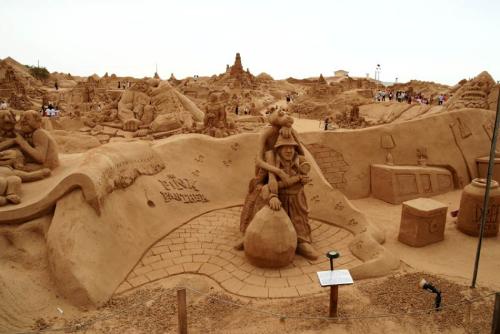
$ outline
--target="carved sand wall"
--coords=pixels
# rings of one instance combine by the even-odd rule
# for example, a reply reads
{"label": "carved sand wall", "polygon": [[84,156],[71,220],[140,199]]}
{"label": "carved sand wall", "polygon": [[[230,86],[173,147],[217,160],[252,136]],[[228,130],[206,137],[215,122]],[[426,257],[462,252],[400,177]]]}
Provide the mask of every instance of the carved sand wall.
{"label": "carved sand wall", "polygon": [[146,142],[120,142],[101,146],[82,154],[60,155],[60,166],[54,169],[50,177],[33,183],[23,184],[23,200],[19,205],[0,207],[0,224],[7,223],[23,222],[41,216],[51,209],[61,197],[76,188],[81,188],[85,201],[99,215],[104,197],[116,189],[122,189],[132,184],[139,175],[155,174],[164,168],[164,163],[151,148],[150,144]]}
{"label": "carved sand wall", "polygon": [[333,152],[341,154],[347,167],[338,166],[337,169],[347,169],[343,173],[346,186],[337,188],[350,198],[360,198],[369,196],[371,192],[370,185],[370,164],[382,164],[386,163],[387,149],[381,147],[381,137],[387,134],[392,135],[394,147],[390,149],[395,165],[416,166],[420,163],[416,153],[417,149],[423,148],[427,149],[427,166],[443,167],[453,171],[456,186],[462,187],[468,184],[472,178],[476,178],[477,172],[475,159],[488,154],[490,145],[490,125],[494,118],[494,111],[482,109],[461,109],[459,110],[397,124],[392,124],[351,131],[336,131],[301,133],[301,139],[306,146],[311,148],[311,152],[316,154],[318,164],[327,179],[330,175],[334,187],[340,180],[340,171],[335,171],[326,159],[337,156]]}
{"label": "carved sand wall", "polygon": [[319,144],[313,143],[306,146],[311,153],[326,179],[335,189],[344,189],[347,185],[347,181],[343,174],[349,170],[349,166],[344,159],[341,153],[330,148]]}

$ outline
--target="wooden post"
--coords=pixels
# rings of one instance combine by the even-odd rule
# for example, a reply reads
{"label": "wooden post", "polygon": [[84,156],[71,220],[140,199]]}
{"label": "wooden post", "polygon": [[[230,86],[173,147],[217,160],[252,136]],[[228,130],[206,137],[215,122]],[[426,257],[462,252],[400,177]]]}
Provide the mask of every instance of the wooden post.
{"label": "wooden post", "polygon": [[329,316],[332,317],[337,317],[337,313],[338,295],[338,285],[333,285],[329,287],[331,288],[330,292],[330,311]]}
{"label": "wooden post", "polygon": [[182,288],[177,290],[178,322],[178,330],[179,334],[187,334],[187,318],[186,297],[186,289]]}
{"label": "wooden post", "polygon": [[494,334],[500,334],[500,292],[495,293],[495,300],[493,318],[492,325],[492,329],[491,333]]}

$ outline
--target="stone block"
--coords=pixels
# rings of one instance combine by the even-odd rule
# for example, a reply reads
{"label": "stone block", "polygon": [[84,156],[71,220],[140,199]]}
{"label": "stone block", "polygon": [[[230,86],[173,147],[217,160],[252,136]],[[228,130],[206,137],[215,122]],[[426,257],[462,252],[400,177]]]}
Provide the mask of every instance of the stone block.
{"label": "stone block", "polygon": [[444,204],[434,200],[425,198],[417,198],[403,203],[400,228],[398,239],[401,242],[414,247],[421,247],[433,243],[444,240],[444,232],[448,207]]}

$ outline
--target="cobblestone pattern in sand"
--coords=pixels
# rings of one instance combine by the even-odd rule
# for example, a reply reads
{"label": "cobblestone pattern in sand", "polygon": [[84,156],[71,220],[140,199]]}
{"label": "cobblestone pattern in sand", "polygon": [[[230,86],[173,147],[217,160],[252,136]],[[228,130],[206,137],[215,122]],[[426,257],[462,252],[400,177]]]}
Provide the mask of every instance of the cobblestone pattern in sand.
{"label": "cobblestone pattern in sand", "polygon": [[[248,263],[243,252],[232,249],[240,238],[239,225],[240,207],[234,207],[205,214],[182,226],[159,241],[151,248],[114,293],[120,293],[147,283],[174,275],[185,273],[195,273],[205,275],[215,280],[227,291],[234,294],[249,297],[271,298],[303,296],[321,292],[316,272],[329,269],[328,259],[322,255],[317,261],[310,261],[297,255],[291,265],[280,269],[265,269],[256,267]],[[353,237],[348,231],[323,223],[311,221],[313,245],[323,254],[332,249],[340,251],[341,257],[336,263],[336,268],[349,268],[362,263],[348,251],[347,245]]]}
{"label": "cobblestone pattern in sand", "polygon": [[330,148],[323,146],[319,144],[311,144],[306,146],[311,153],[314,157],[323,174],[327,180],[334,188],[339,189],[343,189],[348,184],[344,176],[345,172],[349,169],[349,165],[345,161],[342,154]]}

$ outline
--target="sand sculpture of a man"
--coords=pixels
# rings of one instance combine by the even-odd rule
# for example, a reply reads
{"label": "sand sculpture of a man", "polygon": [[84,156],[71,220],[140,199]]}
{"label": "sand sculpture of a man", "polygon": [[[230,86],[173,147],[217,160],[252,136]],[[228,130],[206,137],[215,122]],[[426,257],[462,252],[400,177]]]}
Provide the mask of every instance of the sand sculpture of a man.
{"label": "sand sculpture of a man", "polygon": [[212,93],[209,97],[209,102],[205,108],[204,125],[203,133],[207,134],[214,137],[225,137],[236,132],[234,122],[228,119],[224,102],[219,98],[218,93]]}
{"label": "sand sculpture of a man", "polygon": [[[256,160],[256,176],[250,181],[248,194],[245,201],[240,220],[240,231],[244,234],[256,213],[266,205],[275,211],[283,209],[289,217],[297,234],[297,253],[309,259],[317,259],[318,253],[311,244],[311,229],[309,224],[307,203],[303,186],[311,181],[307,175],[311,166],[306,161],[305,156],[296,132],[292,129],[293,119],[282,111],[277,110],[270,115],[269,120],[271,127],[266,128],[261,135],[259,151]],[[237,250],[243,248],[243,241],[236,246]]]}
{"label": "sand sculpture of a man", "polygon": [[[21,182],[30,182],[42,179],[50,175],[51,171],[48,167],[55,168],[58,163],[57,152],[55,144],[48,134],[39,132],[44,130],[40,129],[41,123],[41,116],[35,111],[27,112],[23,113],[22,120],[22,124],[29,123],[28,125],[21,126],[23,133],[29,135],[33,141],[35,147],[31,147],[30,143],[20,135],[14,132],[15,122],[14,114],[7,110],[2,110],[0,113],[0,207],[8,203],[17,204],[21,202]],[[33,114],[37,116],[38,122],[31,122]],[[22,153],[29,150],[30,154],[25,160],[25,157]],[[31,157],[36,163],[34,164],[29,162]],[[51,155],[55,149],[55,160]],[[35,129],[32,132],[32,125]],[[28,161],[27,165],[24,163]],[[52,145],[49,144],[50,140]]]}

